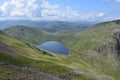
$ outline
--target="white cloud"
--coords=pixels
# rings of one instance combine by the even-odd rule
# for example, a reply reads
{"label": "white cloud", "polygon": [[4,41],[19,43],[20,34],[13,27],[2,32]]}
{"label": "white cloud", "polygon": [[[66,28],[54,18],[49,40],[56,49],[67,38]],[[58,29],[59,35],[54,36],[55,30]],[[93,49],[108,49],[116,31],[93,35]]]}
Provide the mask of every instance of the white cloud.
{"label": "white cloud", "polygon": [[99,17],[103,17],[104,15],[104,13],[100,12],[102,13],[99,13],[95,16]]}
{"label": "white cloud", "polygon": [[113,0],[116,2],[110,6],[113,8],[120,8],[120,0]]}
{"label": "white cloud", "polygon": [[120,0],[114,0],[119,3],[120,3]]}
{"label": "white cloud", "polygon": [[113,8],[120,8],[120,0],[103,0],[101,1],[108,2],[112,2],[112,4],[110,6]]}
{"label": "white cloud", "polygon": [[59,7],[60,6],[56,4],[50,5],[48,1],[44,0],[41,2],[41,7],[45,9],[58,9]]}
{"label": "white cloud", "polygon": [[104,16],[104,13],[88,13],[84,14],[72,9],[70,6],[68,6],[65,8],[63,9],[65,10],[61,10],[61,7],[57,4],[51,4],[46,0],[41,0],[40,3],[36,3],[39,1],[35,0],[9,0],[11,1],[4,2],[0,7],[0,9],[1,17],[16,18],[16,19],[21,18],[39,19],[54,20],[95,20],[96,18],[100,18]]}
{"label": "white cloud", "polygon": [[110,2],[112,0],[101,0],[105,2]]}
{"label": "white cloud", "polygon": [[[108,2],[113,1],[111,0],[103,0],[101,1]],[[120,0],[112,0],[115,2],[120,3]]]}
{"label": "white cloud", "polygon": [[91,12],[91,13],[82,14],[80,15],[80,19],[85,20],[91,21],[90,20],[92,21],[97,20],[99,19],[100,21],[102,17],[103,18],[104,15],[105,17],[105,14],[101,12],[99,13],[95,13]]}
{"label": "white cloud", "polygon": [[41,3],[40,8],[41,6],[41,12],[40,10],[41,14],[41,17],[45,19],[58,19],[59,15],[60,15],[59,6],[60,5],[55,4],[51,5],[50,3],[49,5],[49,2],[45,0],[43,0]]}
{"label": "white cloud", "polygon": [[32,11],[36,10],[38,6],[35,2],[37,0],[10,0],[12,1],[4,2],[3,4],[0,8],[0,10],[4,13],[1,15],[6,16],[10,16],[14,17],[19,16],[32,16]]}

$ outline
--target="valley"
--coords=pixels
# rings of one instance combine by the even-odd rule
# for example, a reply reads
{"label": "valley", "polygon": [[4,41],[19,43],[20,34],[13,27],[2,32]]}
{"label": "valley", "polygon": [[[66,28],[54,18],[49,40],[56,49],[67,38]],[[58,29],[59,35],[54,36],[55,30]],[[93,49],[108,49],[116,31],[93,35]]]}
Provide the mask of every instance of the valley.
{"label": "valley", "polygon": [[0,0],[0,80],[120,80],[120,23],[120,0],[62,0]]}
{"label": "valley", "polygon": [[[85,79],[86,77],[86,80],[88,79],[88,80],[92,79],[92,78],[88,76],[87,78],[85,75],[81,74],[76,74],[74,71],[74,69],[76,69],[74,64],[69,60],[67,60],[66,56],[58,55],[51,53],[47,52],[47,54],[44,54],[44,52],[33,45],[29,45],[31,44],[21,42],[11,37],[4,33],[5,32],[0,31],[0,62],[3,63],[1,67],[0,72],[4,71],[3,72],[3,74],[2,72],[0,78],[3,79],[16,79],[17,76],[15,76],[12,78],[8,76],[8,71],[9,73],[9,74],[14,75],[16,74],[13,74],[14,70],[17,74],[16,75],[20,75],[20,72],[21,71],[24,71],[22,70],[21,69],[22,68],[21,66],[25,67],[25,66],[33,68],[38,69],[43,72],[45,72],[49,74],[58,75],[58,77],[57,78],[69,80],[72,79],[80,79],[78,78]],[[21,74],[22,75],[21,77],[25,80],[30,79],[28,78],[32,78],[28,75],[35,74],[31,72],[31,74],[29,74],[29,73],[23,76],[23,74]],[[15,70],[10,68],[11,65],[13,65],[14,69],[16,66],[20,66],[20,67],[20,71],[19,71]],[[28,72],[27,71],[26,69],[24,74]],[[41,78],[39,77],[38,77],[38,80]],[[5,62],[6,68],[4,65]],[[45,80],[49,80],[47,79],[45,78]],[[34,79],[35,78],[31,79],[34,80]],[[67,76],[70,75],[72,76]],[[34,75],[33,77],[35,77]]]}
{"label": "valley", "polygon": [[[120,66],[119,55],[119,42],[120,20],[115,20],[117,21],[112,21],[108,22],[100,23],[93,26],[84,30],[78,30],[62,31],[53,33],[44,31],[44,30],[33,28],[26,26],[19,25],[4,29],[2,33],[2,30],[0,36],[1,47],[0,45],[1,53],[1,61],[8,62],[19,65],[26,66],[41,70],[39,71],[43,71],[48,72],[45,74],[49,74],[58,75],[57,79],[58,77],[59,79],[72,80],[118,80],[120,79],[119,75],[120,71],[119,66]],[[48,51],[44,51],[36,47],[41,43],[47,41],[56,41],[60,42],[66,46],[67,46],[70,51],[70,53],[68,56],[52,53]],[[53,80],[55,79],[50,79]]]}

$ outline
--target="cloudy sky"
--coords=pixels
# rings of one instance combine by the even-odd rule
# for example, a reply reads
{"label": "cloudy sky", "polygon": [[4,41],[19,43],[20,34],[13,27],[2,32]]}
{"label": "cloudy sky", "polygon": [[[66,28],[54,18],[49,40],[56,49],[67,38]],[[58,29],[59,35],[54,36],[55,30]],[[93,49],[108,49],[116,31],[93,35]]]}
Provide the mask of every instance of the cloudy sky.
{"label": "cloudy sky", "polygon": [[58,20],[75,21],[103,21],[108,20],[119,19],[120,17],[120,0],[0,0],[0,20],[14,20],[18,19],[37,20]]}

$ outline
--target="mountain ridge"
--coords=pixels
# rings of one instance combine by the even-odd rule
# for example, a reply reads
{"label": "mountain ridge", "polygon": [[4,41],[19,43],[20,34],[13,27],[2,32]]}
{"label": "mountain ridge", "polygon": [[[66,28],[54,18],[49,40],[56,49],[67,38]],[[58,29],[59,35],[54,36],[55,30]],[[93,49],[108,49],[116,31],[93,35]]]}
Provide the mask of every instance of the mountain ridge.
{"label": "mountain ridge", "polygon": [[10,27],[11,26],[22,25],[27,26],[34,27],[50,32],[54,32],[66,30],[74,30],[72,29],[77,30],[77,29],[81,30],[85,29],[94,24],[93,22],[85,22],[87,23],[83,22],[76,22],[62,21],[37,21],[23,20],[12,20],[14,21],[10,20],[11,21],[7,20],[9,21],[0,21],[0,26],[4,26],[1,28],[0,29],[2,29],[2,30]]}

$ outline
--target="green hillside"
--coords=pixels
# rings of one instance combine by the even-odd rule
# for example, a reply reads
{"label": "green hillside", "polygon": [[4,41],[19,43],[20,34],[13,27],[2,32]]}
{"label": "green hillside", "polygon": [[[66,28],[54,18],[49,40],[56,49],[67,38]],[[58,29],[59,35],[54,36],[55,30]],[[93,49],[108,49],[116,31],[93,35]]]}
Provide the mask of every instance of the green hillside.
{"label": "green hillside", "polygon": [[[53,33],[47,32],[40,29],[39,29],[32,27],[25,26],[21,25],[15,25],[17,26],[13,26],[9,28],[4,29],[3,31],[9,35],[15,38],[24,42],[27,42],[37,45],[42,42],[45,41],[52,40],[56,40],[62,42],[66,42],[63,40],[67,40],[66,41],[71,39],[76,33],[80,32],[80,30],[72,30],[64,31],[60,31]],[[79,40],[79,37],[78,38]]]}
{"label": "green hillside", "polygon": [[39,44],[39,43],[49,39],[52,39],[53,38],[51,34],[47,32],[43,31],[39,29],[29,27],[20,25],[16,25],[18,26],[14,26],[10,28],[4,30],[6,33],[13,37],[18,39],[19,40],[25,41],[35,44]]}
{"label": "green hillside", "polygon": [[[117,21],[112,21],[101,23],[100,23],[89,28],[85,30],[81,31],[75,31],[59,32],[52,34],[48,33],[52,36],[52,39],[51,38],[50,36],[46,38],[47,37],[43,36],[41,38],[46,41],[46,40],[55,40],[59,41],[63,43],[67,46],[69,47],[71,53],[69,57],[67,57],[67,61],[69,61],[73,64],[72,65],[68,64],[71,66],[68,66],[76,69],[81,70],[86,74],[92,77],[97,77],[97,79],[102,80],[119,80],[120,78],[119,73],[120,75],[120,68],[119,70],[120,64],[119,56],[120,52],[120,20],[115,20]],[[13,33],[10,29],[6,29],[5,32],[7,33],[9,32],[11,36],[17,38],[18,35],[14,34]],[[29,36],[27,40],[23,40],[21,37],[22,41],[29,42],[33,44],[38,43],[37,41],[35,42],[33,42],[29,41]],[[32,33],[31,34],[32,36]],[[40,41],[41,43],[41,40]]]}
{"label": "green hillside", "polygon": [[76,29],[74,33],[74,31],[62,31],[54,33],[49,33],[40,29],[28,27],[29,26],[17,25],[17,26],[9,27],[11,28],[4,29],[4,32],[13,37],[24,42],[27,42],[37,45],[42,42],[50,40],[56,40],[62,42],[60,41],[64,42],[61,40],[69,39],[69,36],[73,36],[76,32]]}
{"label": "green hillside", "polygon": [[[96,25],[94,25],[94,26],[83,31],[81,31],[76,34],[75,35],[73,38],[78,38],[78,36],[80,40],[77,41],[76,39],[77,42],[75,43],[79,44],[74,46],[74,48],[76,48],[76,51],[80,52],[87,51],[101,46],[105,45],[109,42],[114,41],[115,34],[119,33],[117,34],[119,35],[120,28],[120,24],[116,22],[120,22],[119,19],[118,21],[114,21],[102,23],[100,23]],[[87,48],[86,46],[87,44]],[[79,48],[79,51],[78,50]]]}
{"label": "green hillside", "polygon": [[[76,55],[80,55],[81,59],[85,62],[91,65],[92,67],[93,69],[93,66],[95,70],[99,72],[102,72],[113,77],[114,78],[116,79],[114,80],[118,80],[120,79],[119,75],[120,71],[119,66],[120,68],[120,59],[119,61],[120,55],[119,57],[120,51],[120,43],[119,45],[120,39],[120,20],[115,20],[117,21],[113,21],[102,23],[98,23],[100,24],[95,25],[92,27],[83,31],[81,31],[77,33],[73,36],[71,40],[68,41],[71,42],[67,45],[69,45],[71,50],[76,53],[78,54]],[[78,39],[79,37],[79,41]],[[74,54],[73,55],[74,57]]]}
{"label": "green hillside", "polygon": [[[69,57],[61,55],[57,55],[52,53],[46,52],[46,54],[41,50],[37,48],[33,45],[27,44],[29,43],[24,43],[12,38],[1,31],[0,32],[0,79],[3,80],[30,80],[28,79],[33,80],[95,80],[98,78],[95,76],[96,77],[92,76],[92,77],[87,74],[89,72],[89,73],[93,73],[95,72],[90,72],[85,70],[79,70],[81,69],[77,66],[77,63],[72,61],[68,59]],[[101,77],[102,79],[102,76]]]}

